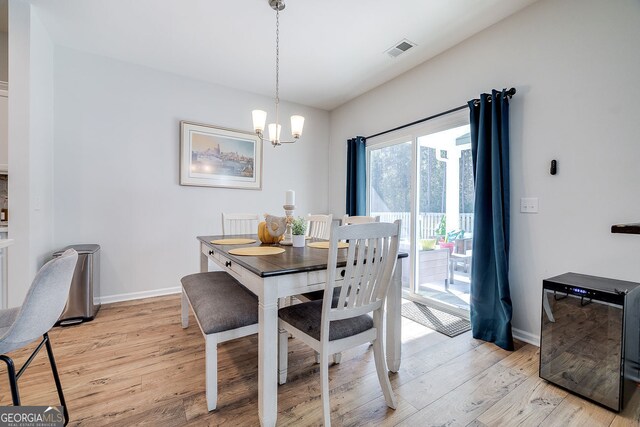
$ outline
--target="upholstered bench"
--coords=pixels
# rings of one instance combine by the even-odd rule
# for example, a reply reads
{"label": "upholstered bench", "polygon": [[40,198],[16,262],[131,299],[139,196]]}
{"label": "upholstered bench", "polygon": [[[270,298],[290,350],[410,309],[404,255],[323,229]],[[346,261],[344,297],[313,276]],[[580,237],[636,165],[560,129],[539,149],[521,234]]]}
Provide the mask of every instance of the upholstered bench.
{"label": "upholstered bench", "polygon": [[207,272],[189,275],[181,278],[182,290],[182,308],[181,315],[183,328],[187,328],[189,324],[189,305],[193,311],[199,327],[205,338],[206,389],[207,406],[209,411],[216,409],[217,403],[217,344],[230,340],[258,333],[258,301],[255,295],[249,291],[226,272]]}

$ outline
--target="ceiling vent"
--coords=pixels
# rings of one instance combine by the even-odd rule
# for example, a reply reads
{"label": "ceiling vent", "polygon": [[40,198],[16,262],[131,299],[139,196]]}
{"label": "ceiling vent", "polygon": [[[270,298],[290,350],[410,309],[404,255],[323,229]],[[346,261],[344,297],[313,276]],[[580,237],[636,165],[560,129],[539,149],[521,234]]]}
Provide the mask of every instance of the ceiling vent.
{"label": "ceiling vent", "polygon": [[405,39],[403,39],[394,46],[386,51],[387,54],[392,57],[397,57],[410,49],[415,46],[415,43],[413,43]]}

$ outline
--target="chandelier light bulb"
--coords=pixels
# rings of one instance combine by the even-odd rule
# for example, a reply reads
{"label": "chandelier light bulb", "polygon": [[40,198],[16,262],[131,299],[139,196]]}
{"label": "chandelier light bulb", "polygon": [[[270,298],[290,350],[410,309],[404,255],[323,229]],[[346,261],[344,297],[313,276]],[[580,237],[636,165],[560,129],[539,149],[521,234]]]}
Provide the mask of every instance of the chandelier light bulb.
{"label": "chandelier light bulb", "polygon": [[302,134],[304,123],[304,117],[299,115],[295,115],[291,116],[291,129],[292,135],[295,139],[299,139]]}
{"label": "chandelier light bulb", "polygon": [[255,132],[260,135],[264,132],[267,114],[266,111],[260,110],[253,110],[252,112],[253,124]]}
{"label": "chandelier light bulb", "polygon": [[[281,125],[274,123],[268,124],[269,139],[273,145],[279,145],[280,141]],[[276,130],[277,127],[277,132]]]}

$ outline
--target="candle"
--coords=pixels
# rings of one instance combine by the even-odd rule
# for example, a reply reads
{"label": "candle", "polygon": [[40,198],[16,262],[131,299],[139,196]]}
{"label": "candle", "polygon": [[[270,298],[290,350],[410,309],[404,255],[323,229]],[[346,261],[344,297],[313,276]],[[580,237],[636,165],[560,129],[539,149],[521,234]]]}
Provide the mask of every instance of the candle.
{"label": "candle", "polygon": [[285,205],[295,205],[295,192],[292,190],[287,190],[286,193],[285,201]]}

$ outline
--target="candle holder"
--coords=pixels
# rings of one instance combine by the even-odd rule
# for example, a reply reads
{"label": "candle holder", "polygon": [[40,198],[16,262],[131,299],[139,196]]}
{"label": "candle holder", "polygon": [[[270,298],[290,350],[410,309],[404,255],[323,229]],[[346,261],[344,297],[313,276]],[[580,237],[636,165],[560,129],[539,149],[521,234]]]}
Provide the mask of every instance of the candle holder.
{"label": "candle holder", "polygon": [[284,235],[284,239],[280,243],[281,245],[290,246],[293,244],[291,222],[293,220],[295,209],[295,205],[282,205],[285,211],[286,219],[286,230]]}

